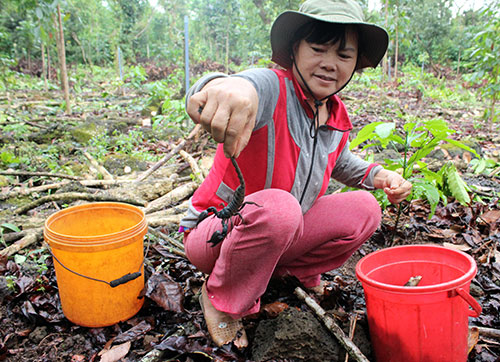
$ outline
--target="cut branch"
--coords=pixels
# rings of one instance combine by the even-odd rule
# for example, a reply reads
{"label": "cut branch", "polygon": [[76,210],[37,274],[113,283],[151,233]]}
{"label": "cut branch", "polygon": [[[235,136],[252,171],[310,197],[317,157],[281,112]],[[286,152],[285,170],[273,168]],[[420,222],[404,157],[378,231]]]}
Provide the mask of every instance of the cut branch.
{"label": "cut branch", "polygon": [[173,204],[191,195],[195,191],[199,184],[195,182],[189,182],[182,185],[173,190],[161,197],[153,201],[145,207],[145,213],[148,214],[158,211],[166,207],[169,207]]}
{"label": "cut branch", "polygon": [[97,172],[101,174],[105,180],[112,180],[114,179],[112,175],[102,166],[87,152],[83,152],[84,156],[90,161],[92,167],[97,170]]}
{"label": "cut branch", "polygon": [[197,182],[201,184],[204,180],[204,177],[202,172],[196,161],[190,154],[183,150],[180,150],[179,153],[184,160],[189,164],[192,170],[194,175]]}
{"label": "cut branch", "polygon": [[152,215],[147,215],[147,221],[149,226],[153,227],[168,226],[177,225],[181,220],[183,216],[182,214],[168,214],[156,213]]}
{"label": "cut branch", "polygon": [[[165,234],[150,227],[148,231],[148,232],[156,238],[161,246],[167,249],[171,252],[175,254],[183,257],[186,258],[186,255],[184,251],[184,247],[182,243],[177,241],[177,240]],[[168,245],[162,242],[163,241],[171,245]]]}
{"label": "cut branch", "polygon": [[201,125],[197,124],[190,133],[187,138],[183,140],[173,149],[165,156],[159,161],[149,169],[139,176],[136,182],[140,182],[147,178],[159,168],[165,164],[185,146],[187,140],[191,139],[199,133],[201,129]]}
{"label": "cut branch", "polygon": [[5,171],[0,171],[1,176],[2,175],[19,176],[45,176],[49,177],[62,178],[76,180],[80,180],[81,178],[75,176],[57,173],[43,172],[35,172],[15,171],[11,171],[7,170]]}
{"label": "cut branch", "polygon": [[93,194],[73,192],[66,193],[62,193],[45,196],[19,208],[13,211],[16,214],[22,214],[45,203],[54,201],[58,201],[71,202],[79,200],[91,201],[95,202],[100,201],[110,201],[127,203],[139,206],[145,206],[147,202],[125,198],[120,198],[122,197],[106,194]]}
{"label": "cut branch", "polygon": [[310,307],[317,316],[324,324],[334,335],[346,350],[352,358],[359,362],[370,362],[363,354],[355,344],[347,337],[343,331],[335,322],[333,318],[329,317],[326,313],[313,298],[308,295],[302,288],[296,286],[295,290],[295,294]]}
{"label": "cut branch", "polygon": [[[19,196],[20,195],[29,195],[33,193],[44,192],[50,190],[55,190],[67,185],[71,185],[72,181],[63,181],[56,183],[42,185],[30,188],[16,188],[10,191],[0,194],[0,201]],[[83,186],[93,187],[102,186],[119,186],[125,184],[130,184],[136,181],[135,180],[126,179],[122,180],[80,180],[76,183]],[[158,179],[157,181],[163,181]]]}
{"label": "cut branch", "polygon": [[0,256],[10,256],[16,253],[26,247],[31,245],[35,243],[42,238],[43,230],[42,226],[39,228],[31,229],[27,231],[25,236],[21,239],[17,241],[13,244],[7,247],[0,251]]}
{"label": "cut branch", "polygon": [[500,330],[491,328],[481,327],[477,327],[478,330],[480,335],[485,337],[494,338],[500,340]]}

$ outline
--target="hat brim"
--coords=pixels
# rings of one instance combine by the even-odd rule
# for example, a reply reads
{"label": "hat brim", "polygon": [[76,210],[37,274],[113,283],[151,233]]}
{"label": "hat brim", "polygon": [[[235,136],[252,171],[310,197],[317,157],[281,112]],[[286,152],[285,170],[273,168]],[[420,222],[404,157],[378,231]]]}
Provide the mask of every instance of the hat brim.
{"label": "hat brim", "polygon": [[359,41],[361,45],[362,52],[357,64],[356,70],[368,67],[376,67],[384,56],[388,46],[389,37],[386,31],[382,28],[373,24],[356,21],[349,17],[337,16],[334,21],[328,17],[314,16],[294,11],[286,11],[278,16],[272,26],[270,36],[272,52],[272,60],[279,65],[285,68],[290,68],[292,64],[291,57],[289,53],[290,44],[296,31],[302,26],[312,20],[318,20],[332,23],[356,25],[359,32]]}

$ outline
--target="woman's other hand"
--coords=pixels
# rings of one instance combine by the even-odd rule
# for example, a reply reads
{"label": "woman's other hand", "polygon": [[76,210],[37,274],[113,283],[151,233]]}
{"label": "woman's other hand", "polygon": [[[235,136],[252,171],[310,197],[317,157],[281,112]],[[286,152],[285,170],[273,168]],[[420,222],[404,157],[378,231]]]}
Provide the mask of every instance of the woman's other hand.
{"label": "woman's other hand", "polygon": [[383,169],[376,174],[374,178],[374,184],[375,188],[379,189],[383,189],[387,196],[389,201],[393,204],[397,204],[399,203],[409,196],[412,188],[412,184],[396,172]]}
{"label": "woman's other hand", "polygon": [[211,81],[199,92],[191,96],[188,102],[186,111],[195,123],[201,124],[212,136],[215,141],[224,144],[224,152],[227,157],[233,156],[237,157],[247,144],[249,140],[254,127],[258,106],[258,97],[257,92],[253,85],[245,79],[238,77],[229,77],[227,78],[218,78]]}

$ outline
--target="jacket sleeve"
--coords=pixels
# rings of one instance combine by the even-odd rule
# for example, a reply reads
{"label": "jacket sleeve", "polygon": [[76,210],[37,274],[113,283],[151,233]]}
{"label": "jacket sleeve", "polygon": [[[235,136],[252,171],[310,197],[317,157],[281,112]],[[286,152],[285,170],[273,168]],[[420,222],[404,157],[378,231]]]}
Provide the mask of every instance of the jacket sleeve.
{"label": "jacket sleeve", "polygon": [[368,162],[351,153],[349,149],[349,143],[347,143],[341,153],[332,172],[332,178],[350,187],[362,188],[368,190],[374,190],[374,177],[383,167],[377,164]]}

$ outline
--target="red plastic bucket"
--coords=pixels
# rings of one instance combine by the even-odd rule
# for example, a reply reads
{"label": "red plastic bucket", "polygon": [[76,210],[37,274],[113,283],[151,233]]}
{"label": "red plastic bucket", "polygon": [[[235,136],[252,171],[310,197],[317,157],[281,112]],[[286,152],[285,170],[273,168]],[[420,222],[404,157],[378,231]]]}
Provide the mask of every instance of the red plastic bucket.
{"label": "red plastic bucket", "polygon": [[[481,306],[469,293],[470,284],[477,271],[477,267],[473,258],[462,252],[434,245],[410,245],[384,249],[370,254],[361,259],[356,266],[356,275],[362,283],[365,295],[368,321],[373,349],[378,362],[424,362],[446,361],[461,362],[467,360],[468,316],[477,317],[481,312]],[[405,287],[404,284],[413,276],[423,276],[417,287]]]}

